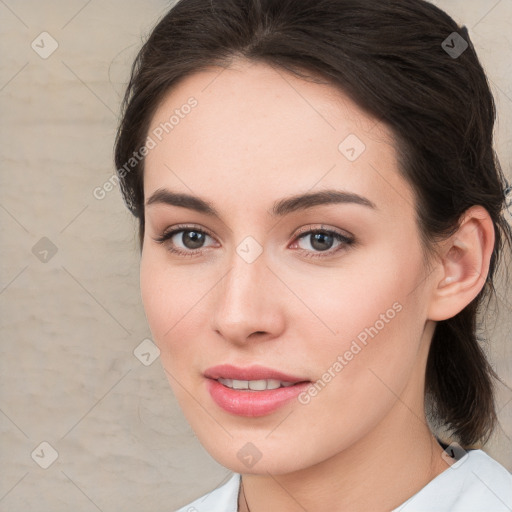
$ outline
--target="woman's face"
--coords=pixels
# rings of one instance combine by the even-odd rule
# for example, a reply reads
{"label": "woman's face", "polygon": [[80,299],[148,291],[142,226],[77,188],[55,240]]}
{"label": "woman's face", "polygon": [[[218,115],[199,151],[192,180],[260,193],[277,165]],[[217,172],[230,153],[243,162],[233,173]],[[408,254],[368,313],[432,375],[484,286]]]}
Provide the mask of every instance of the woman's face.
{"label": "woman's face", "polygon": [[423,388],[424,368],[433,324],[427,314],[433,279],[427,270],[415,218],[413,193],[398,171],[391,132],[331,86],[312,83],[259,63],[239,63],[228,69],[213,68],[188,77],[170,92],[155,114],[150,125],[144,180],[146,222],[141,265],[141,291],[147,319],[175,396],[201,443],[223,465],[241,473],[283,473],[309,467],[353,447],[414,424],[423,413]]}

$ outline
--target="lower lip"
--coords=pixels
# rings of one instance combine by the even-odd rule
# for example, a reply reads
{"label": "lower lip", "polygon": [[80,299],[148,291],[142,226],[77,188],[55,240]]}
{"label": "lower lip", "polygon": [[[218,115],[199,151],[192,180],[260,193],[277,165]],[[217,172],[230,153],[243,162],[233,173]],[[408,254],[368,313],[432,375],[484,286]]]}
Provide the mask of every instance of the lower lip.
{"label": "lower lip", "polygon": [[254,391],[248,390],[237,390],[226,387],[216,380],[211,379],[207,379],[207,388],[212,398],[218,406],[227,412],[241,416],[250,417],[264,416],[273,412],[281,407],[286,403],[296,397],[310,385],[310,382],[299,383],[292,386],[278,388],[273,390]]}

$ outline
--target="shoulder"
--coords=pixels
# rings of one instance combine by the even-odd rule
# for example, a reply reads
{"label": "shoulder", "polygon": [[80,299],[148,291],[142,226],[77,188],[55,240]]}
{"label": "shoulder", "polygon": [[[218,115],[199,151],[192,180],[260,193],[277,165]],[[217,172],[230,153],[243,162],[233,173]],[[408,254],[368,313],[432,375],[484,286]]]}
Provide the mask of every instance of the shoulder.
{"label": "shoulder", "polygon": [[228,481],[223,485],[206,494],[176,511],[177,512],[237,512],[238,506],[238,496],[240,481],[240,474],[234,473]]}
{"label": "shoulder", "polygon": [[422,489],[393,512],[420,512],[434,510],[441,512],[508,512],[512,509],[512,475],[499,463],[481,450],[470,450],[454,464],[445,470]]}

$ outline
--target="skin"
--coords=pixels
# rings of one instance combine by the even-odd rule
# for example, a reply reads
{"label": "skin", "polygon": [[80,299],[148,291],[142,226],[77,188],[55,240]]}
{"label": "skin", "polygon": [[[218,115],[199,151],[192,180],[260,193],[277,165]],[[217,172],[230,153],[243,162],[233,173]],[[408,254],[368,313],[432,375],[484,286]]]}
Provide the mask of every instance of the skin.
{"label": "skin", "polygon": [[[146,315],[168,379],[185,416],[208,452],[222,465],[243,475],[244,496],[239,496],[239,510],[246,510],[245,499],[253,512],[273,510],[292,511],[332,509],[332,503],[338,503],[336,510],[389,510],[400,505],[448,467],[426,423],[424,412],[424,370],[435,321],[454,316],[478,293],[486,273],[493,237],[486,211],[477,207],[469,213],[458,233],[439,247],[439,256],[427,265],[414,212],[415,198],[409,184],[399,175],[392,133],[331,85],[311,83],[261,63],[238,61],[226,69],[212,68],[189,76],[169,93],[154,114],[148,134],[193,95],[199,103],[146,157],[144,180],[145,200],[161,189],[197,195],[211,203],[220,213],[220,219],[186,208],[158,203],[146,204],[146,226],[141,263],[141,291]],[[242,367],[259,364],[317,382],[364,329],[373,325],[397,302],[402,308],[306,406],[294,399],[273,413],[259,418],[238,417],[219,408],[209,396],[203,372],[211,366],[227,363]],[[327,189],[341,190],[366,197],[376,208],[355,204],[322,205],[276,218],[269,213],[275,201],[296,194]],[[154,240],[179,223],[210,233],[194,257],[172,254],[172,243]],[[299,239],[296,231],[321,227],[354,237],[354,244],[340,246],[336,240],[328,251],[315,250],[310,235]],[[352,163],[337,148],[349,134],[355,134],[367,147]],[[258,241],[264,252],[252,263],[247,263],[235,250],[248,235]],[[250,441],[263,456],[249,469],[236,455]],[[188,252],[180,233],[172,239],[179,248]]]}

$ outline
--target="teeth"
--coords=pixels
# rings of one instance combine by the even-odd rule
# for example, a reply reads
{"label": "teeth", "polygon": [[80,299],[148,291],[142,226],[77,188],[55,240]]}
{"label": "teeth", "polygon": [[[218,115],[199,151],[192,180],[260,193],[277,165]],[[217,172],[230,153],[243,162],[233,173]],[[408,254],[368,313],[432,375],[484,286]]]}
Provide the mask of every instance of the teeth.
{"label": "teeth", "polygon": [[291,382],[285,382],[273,379],[255,380],[249,381],[245,380],[227,379],[219,378],[218,381],[225,386],[234,389],[241,390],[245,390],[260,391],[269,389],[270,390],[277,389],[281,387],[288,387],[295,384]]}
{"label": "teeth", "polygon": [[233,379],[232,382],[232,388],[235,389],[248,389],[248,381],[237,380]]}
{"label": "teeth", "polygon": [[279,387],[279,383],[277,380],[277,386],[272,387],[264,380],[258,380],[256,381],[248,381],[248,387],[249,389],[259,391],[267,389],[275,389]]}

